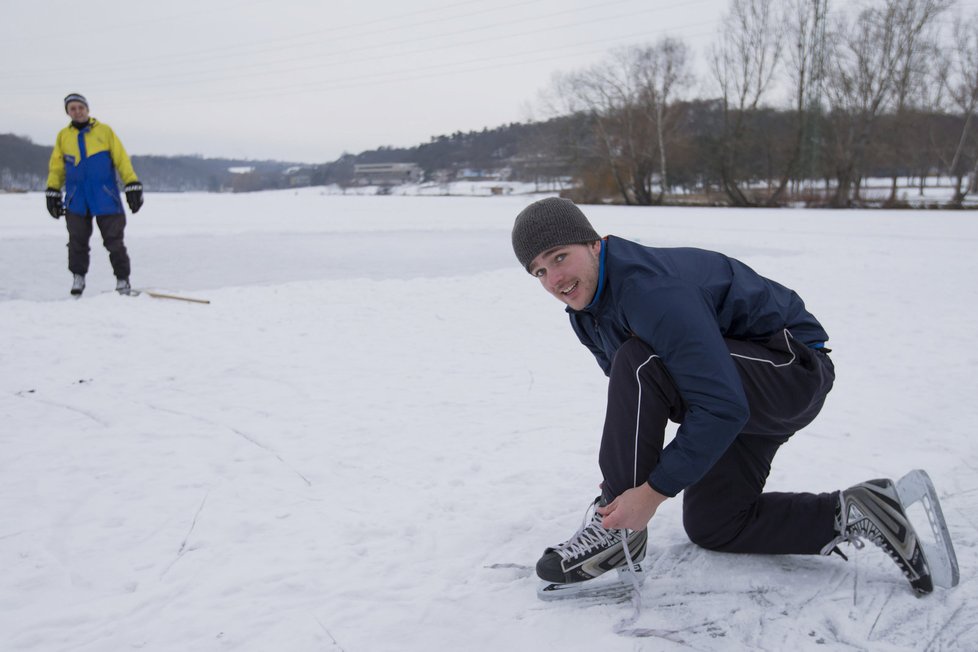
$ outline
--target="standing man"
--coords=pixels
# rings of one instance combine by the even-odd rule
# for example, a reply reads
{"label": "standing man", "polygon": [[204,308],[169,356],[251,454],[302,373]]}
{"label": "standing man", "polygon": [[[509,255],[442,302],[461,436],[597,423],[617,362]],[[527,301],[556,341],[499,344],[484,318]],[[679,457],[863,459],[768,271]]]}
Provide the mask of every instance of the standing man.
{"label": "standing man", "polygon": [[[46,194],[47,210],[57,220],[64,213],[69,236],[68,249],[68,266],[73,275],[71,295],[82,295],[89,266],[89,243],[93,230],[93,218],[97,223],[116,278],[116,290],[121,294],[130,294],[130,261],[124,242],[126,219],[116,180],[116,170],[125,185],[126,200],[133,214],[143,205],[143,190],[123,145],[109,126],[89,117],[88,101],[81,94],[73,93],[64,98],[64,107],[72,122],[58,133],[50,160]],[[63,204],[61,187],[65,186],[65,198]]]}
{"label": "standing man", "polygon": [[[572,328],[609,378],[607,410],[599,456],[603,487],[588,521],[570,540],[547,549],[536,567],[539,577],[554,586],[586,581],[643,559],[648,525],[660,504],[683,491],[683,525],[691,541],[709,550],[761,554],[830,554],[840,542],[870,539],[894,559],[919,595],[932,592],[932,579],[919,542],[891,480],[872,480],[843,491],[824,493],[763,493],[776,450],[816,417],[835,379],[834,367],[825,344],[829,336],[796,293],[722,254],[693,248],[652,248],[612,236],[601,239],[578,207],[566,199],[548,198],[529,205],[516,218],[511,240],[518,260],[552,295],[565,304]],[[664,431],[668,420],[681,424],[674,440],[664,447]]]}

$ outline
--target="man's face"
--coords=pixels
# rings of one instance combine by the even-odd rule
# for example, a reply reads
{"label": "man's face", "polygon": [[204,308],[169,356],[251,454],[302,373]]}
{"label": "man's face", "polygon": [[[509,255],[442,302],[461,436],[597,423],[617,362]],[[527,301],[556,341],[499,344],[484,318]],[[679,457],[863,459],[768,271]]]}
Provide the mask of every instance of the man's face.
{"label": "man's face", "polygon": [[70,118],[75,122],[86,122],[89,118],[89,109],[84,103],[76,101],[71,101],[66,105],[66,110]]}
{"label": "man's face", "polygon": [[559,300],[575,310],[581,310],[591,302],[597,290],[600,262],[600,241],[588,244],[576,244],[560,246],[541,253],[531,262],[530,273],[539,279],[544,288]]}

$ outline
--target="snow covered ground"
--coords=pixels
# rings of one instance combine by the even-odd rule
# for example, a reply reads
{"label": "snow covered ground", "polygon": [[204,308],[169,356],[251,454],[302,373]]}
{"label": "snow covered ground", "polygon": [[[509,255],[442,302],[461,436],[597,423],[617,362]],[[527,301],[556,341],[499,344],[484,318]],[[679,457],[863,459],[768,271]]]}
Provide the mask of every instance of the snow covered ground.
{"label": "snow covered ground", "polygon": [[312,189],[247,195],[151,195],[127,231],[135,285],[211,300],[209,305],[115,294],[106,255],[95,235],[88,291],[82,300],[68,299],[63,224],[46,217],[41,194],[0,195],[0,599],[0,650],[345,650],[978,650],[978,467],[976,379],[978,372],[978,221],[973,213],[586,207],[597,230],[664,246],[693,245],[727,252],[798,291],[829,331],[839,379],[820,418],[780,451],[767,487],[773,490],[828,490],[925,467],[938,485],[961,567],[961,585],[918,600],[886,555],[870,547],[840,558],[733,556],[707,552],[690,545],[681,528],[679,500],[664,503],[651,528],[650,577],[642,589],[643,610],[623,636],[615,630],[632,612],[631,604],[542,603],[531,568],[544,547],[572,535],[597,487],[596,451],[605,402],[605,378],[570,330],[561,307],[516,265],[508,240],[512,218],[532,197],[378,197],[330,195]]}
{"label": "snow covered ground", "polygon": [[[344,188],[334,185],[319,188],[318,192],[328,194],[367,195],[388,194],[410,196],[483,196],[546,193],[557,194],[563,187],[572,188],[572,179],[566,178],[535,183],[503,180],[478,180],[405,184],[384,188],[376,186],[355,186]],[[947,177],[928,177],[923,188],[919,188],[919,179],[900,179],[897,200],[913,206],[930,206],[949,202],[954,196],[955,179]],[[887,178],[869,178],[864,181],[860,194],[862,201],[881,203],[889,199],[891,192],[891,180]],[[978,197],[971,193],[963,201],[963,206],[970,207],[978,206]],[[832,193],[819,183],[808,189],[827,197]],[[675,187],[671,192],[673,201],[682,201],[683,190]],[[762,190],[772,190],[767,182],[747,186]],[[715,191],[718,199],[723,200],[722,193]],[[967,187],[967,177],[963,186]]]}

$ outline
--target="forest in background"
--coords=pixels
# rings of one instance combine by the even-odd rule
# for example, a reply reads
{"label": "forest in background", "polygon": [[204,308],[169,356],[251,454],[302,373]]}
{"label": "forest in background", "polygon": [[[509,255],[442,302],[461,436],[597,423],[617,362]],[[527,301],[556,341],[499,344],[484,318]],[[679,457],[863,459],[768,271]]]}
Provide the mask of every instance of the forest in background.
{"label": "forest in background", "polygon": [[[183,157],[133,156],[133,163],[148,189],[160,191],[245,191],[311,185],[355,185],[357,163],[416,163],[428,182],[474,177],[561,184],[576,201],[634,204],[704,203],[743,206],[811,205],[820,206],[906,205],[906,188],[942,181],[951,185],[949,207],[961,207],[978,193],[978,12],[963,17],[951,0],[876,0],[830,9],[827,0],[731,0],[717,39],[708,55],[707,78],[697,74],[691,49],[680,39],[664,38],[646,45],[618,48],[590,67],[558,74],[539,102],[546,119],[433,137],[428,142],[410,148],[380,147],[317,165]],[[10,134],[0,136],[0,189],[42,190],[51,149]],[[864,192],[868,179],[886,179],[890,190],[884,201],[866,199]],[[709,98],[694,97],[693,89],[714,88]]]}

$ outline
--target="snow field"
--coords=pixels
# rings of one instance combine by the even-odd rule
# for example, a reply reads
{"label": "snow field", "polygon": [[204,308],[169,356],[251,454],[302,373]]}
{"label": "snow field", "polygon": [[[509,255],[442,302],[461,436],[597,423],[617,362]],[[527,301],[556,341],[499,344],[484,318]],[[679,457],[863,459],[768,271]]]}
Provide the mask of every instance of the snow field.
{"label": "snow field", "polygon": [[650,529],[650,576],[643,588],[643,611],[627,637],[614,633],[630,604],[540,603],[531,568],[544,547],[572,535],[598,487],[596,454],[605,401],[605,378],[568,327],[562,308],[519,268],[508,245],[512,218],[532,197],[447,198],[334,196],[310,190],[249,195],[151,195],[127,230],[135,286],[211,299],[211,305],[115,295],[105,253],[95,235],[87,296],[67,300],[63,225],[45,216],[41,195],[0,196],[0,468],[0,650],[532,650],[649,649],[978,650],[978,590],[971,576],[978,560],[978,455],[974,440],[978,262],[978,224],[969,213],[773,211],[584,207],[598,231],[663,246],[697,246],[725,251],[798,292],[830,333],[838,381],[821,416],[780,451],[767,486],[775,491],[821,491],[925,467],[937,484],[961,566],[961,586],[917,600],[888,558],[870,547],[839,558],[729,556],[694,548],[682,531],[679,500],[664,503]]}

